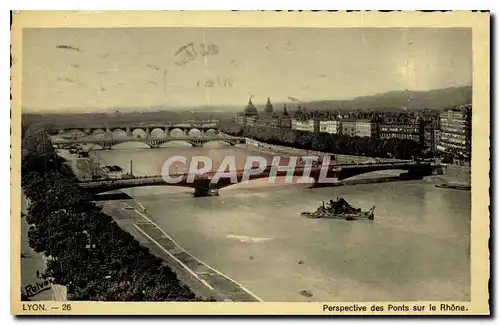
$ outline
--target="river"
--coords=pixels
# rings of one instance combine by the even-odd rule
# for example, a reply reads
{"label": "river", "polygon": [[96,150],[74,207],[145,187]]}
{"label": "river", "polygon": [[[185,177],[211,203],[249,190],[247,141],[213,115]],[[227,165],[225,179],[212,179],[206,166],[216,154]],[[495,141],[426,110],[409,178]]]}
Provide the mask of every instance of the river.
{"label": "river", "polygon": [[[199,259],[241,283],[265,301],[386,301],[445,300],[470,301],[470,219],[471,203],[470,192],[435,188],[434,183],[425,180],[310,189],[303,185],[268,184],[266,180],[256,180],[246,184],[240,184],[221,189],[219,197],[192,198],[193,189],[163,186],[128,189],[124,191],[147,208],[154,221],[180,245]],[[234,155],[240,167],[247,155],[257,155],[246,149],[224,146],[193,148],[179,144],[159,149],[140,149],[142,143],[119,144],[113,151],[94,151],[93,156],[103,165],[119,165],[127,172],[132,159],[134,175],[158,175],[164,160],[174,155],[209,156],[219,163],[225,155]],[[345,197],[352,205],[366,209],[376,206],[374,221],[355,221],[307,219],[298,214],[303,211],[314,210],[320,202],[337,196]]]}

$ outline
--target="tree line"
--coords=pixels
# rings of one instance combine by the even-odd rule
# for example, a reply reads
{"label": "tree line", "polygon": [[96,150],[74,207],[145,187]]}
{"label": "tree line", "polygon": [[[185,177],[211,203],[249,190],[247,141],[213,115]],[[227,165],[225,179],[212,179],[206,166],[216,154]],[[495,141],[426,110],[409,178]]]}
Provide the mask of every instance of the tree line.
{"label": "tree line", "polygon": [[424,151],[422,145],[415,141],[408,139],[400,139],[396,138],[384,139],[373,137],[367,137],[351,136],[340,134],[332,134],[324,132],[310,132],[283,128],[263,127],[244,127],[235,123],[229,122],[220,125],[221,131],[228,134],[236,136],[242,136],[275,145],[289,146],[302,149],[326,152],[334,154],[353,155],[382,158],[413,159],[424,156]]}
{"label": "tree line", "polygon": [[196,296],[189,288],[181,283],[174,272],[159,258],[151,254],[147,248],[141,246],[131,235],[120,228],[113,220],[91,201],[90,195],[78,186],[76,177],[71,170],[65,167],[63,159],[57,155],[46,132],[42,129],[32,126],[26,132],[22,142],[22,158],[21,175],[22,189],[31,202],[25,219],[31,225],[28,233],[30,246],[37,252],[41,252],[50,258],[43,278],[54,278],[54,283],[67,286],[68,300],[103,301],[201,301],[205,299]]}

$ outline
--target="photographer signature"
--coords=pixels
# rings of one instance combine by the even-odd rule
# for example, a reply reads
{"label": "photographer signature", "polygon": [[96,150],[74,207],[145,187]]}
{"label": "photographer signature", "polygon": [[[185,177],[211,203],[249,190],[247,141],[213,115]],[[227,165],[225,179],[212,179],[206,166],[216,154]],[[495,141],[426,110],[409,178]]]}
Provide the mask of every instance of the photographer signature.
{"label": "photographer signature", "polygon": [[24,287],[23,293],[27,298],[33,297],[39,294],[40,293],[51,289],[51,285],[53,281],[53,279],[52,278],[48,278],[40,281],[31,286],[31,284]]}

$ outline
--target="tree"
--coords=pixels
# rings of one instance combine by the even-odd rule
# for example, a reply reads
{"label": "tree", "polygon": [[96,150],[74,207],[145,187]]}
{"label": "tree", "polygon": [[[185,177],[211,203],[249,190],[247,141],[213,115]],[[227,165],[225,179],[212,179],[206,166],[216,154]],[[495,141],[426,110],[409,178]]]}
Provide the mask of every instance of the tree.
{"label": "tree", "polygon": [[186,301],[203,300],[186,287],[181,284],[174,273],[162,263],[160,259],[152,255],[147,248],[141,246],[132,236],[121,229],[111,218],[90,202],[91,197],[77,185],[75,176],[72,172],[65,171],[46,133],[42,130],[32,126],[26,132],[23,142],[22,184],[24,192],[31,202],[26,219],[32,225],[28,233],[30,246],[50,257],[44,277],[53,277],[55,282],[67,286],[69,300],[106,300],[110,301],[141,300],[157,301],[168,300]]}

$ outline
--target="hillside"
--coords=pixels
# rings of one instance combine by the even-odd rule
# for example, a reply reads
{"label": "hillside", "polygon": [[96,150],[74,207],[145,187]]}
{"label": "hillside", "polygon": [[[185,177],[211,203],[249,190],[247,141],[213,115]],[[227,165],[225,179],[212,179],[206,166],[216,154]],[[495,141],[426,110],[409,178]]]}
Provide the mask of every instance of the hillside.
{"label": "hillside", "polygon": [[329,109],[371,109],[394,108],[421,109],[419,108],[441,109],[472,102],[472,86],[464,86],[462,87],[456,87],[426,91],[394,91],[368,96],[358,97],[351,100],[347,100],[315,101],[308,103],[308,107],[312,109],[316,107],[321,108],[327,107]]}

